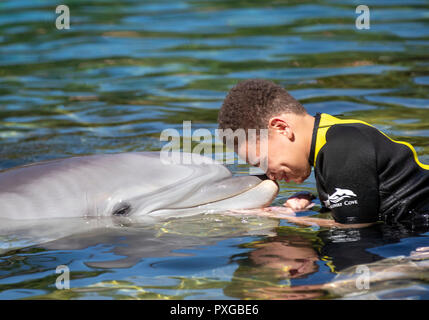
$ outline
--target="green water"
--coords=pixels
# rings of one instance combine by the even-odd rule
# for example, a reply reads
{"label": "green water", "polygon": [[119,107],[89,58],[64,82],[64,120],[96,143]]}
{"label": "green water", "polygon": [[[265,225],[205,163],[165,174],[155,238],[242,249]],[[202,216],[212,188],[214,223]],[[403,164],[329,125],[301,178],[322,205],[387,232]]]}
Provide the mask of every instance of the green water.
{"label": "green water", "polygon": [[[164,143],[159,140],[160,131],[167,128],[181,129],[183,120],[191,120],[193,129],[206,128],[213,132],[216,127],[217,112],[227,91],[239,80],[256,77],[270,79],[282,85],[312,113],[323,112],[364,120],[374,125],[395,139],[409,142],[414,145],[422,162],[429,164],[429,1],[365,1],[370,8],[370,30],[356,30],[355,25],[357,1],[143,1],[131,0],[67,1],[71,12],[71,29],[57,31],[55,24],[57,2],[49,0],[7,0],[0,3],[0,170],[31,162],[84,154],[160,150]],[[239,298],[326,298],[333,297],[320,286],[331,281],[342,268],[398,255],[407,255],[418,246],[428,245],[428,234],[408,234],[382,227],[344,232],[300,227],[282,220],[257,218],[244,219],[221,216],[200,216],[148,226],[125,226],[100,234],[82,236],[74,248],[65,240],[49,246],[36,245],[3,253],[0,257],[0,299],[47,298],[180,299]],[[314,176],[302,185],[281,183],[281,192],[273,204],[280,205],[290,195],[302,189],[316,192]],[[428,298],[428,284],[423,279],[416,288],[400,291],[394,281],[389,287],[396,297]],[[57,290],[55,268],[61,264],[69,266],[71,273],[71,290]],[[126,265],[100,265],[99,261],[114,261],[125,257]],[[247,166],[233,165],[229,167],[236,174],[246,173]],[[145,250],[132,246],[138,240]]]}

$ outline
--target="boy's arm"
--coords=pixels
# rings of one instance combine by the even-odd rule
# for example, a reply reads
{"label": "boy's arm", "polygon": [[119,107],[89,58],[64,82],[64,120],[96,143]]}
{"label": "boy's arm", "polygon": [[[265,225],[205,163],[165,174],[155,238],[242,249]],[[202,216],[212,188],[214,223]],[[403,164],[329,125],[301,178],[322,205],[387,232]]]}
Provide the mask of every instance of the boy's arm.
{"label": "boy's arm", "polygon": [[336,222],[335,220],[319,218],[307,217],[297,217],[292,215],[288,216],[284,214],[281,218],[293,223],[306,226],[312,226],[316,225],[320,227],[325,227],[332,228],[330,227],[343,228],[361,228],[369,226],[373,224],[374,223],[366,223],[348,224],[344,224]]}
{"label": "boy's arm", "polygon": [[234,215],[238,214],[241,215],[247,215],[267,217],[273,218],[284,219],[296,224],[306,226],[312,226],[316,225],[320,227],[325,227],[329,228],[333,227],[340,228],[360,228],[369,226],[374,223],[345,224],[338,223],[331,219],[327,219],[310,217],[296,217],[294,212],[291,208],[285,207],[267,207],[267,208],[231,210],[227,212]]}

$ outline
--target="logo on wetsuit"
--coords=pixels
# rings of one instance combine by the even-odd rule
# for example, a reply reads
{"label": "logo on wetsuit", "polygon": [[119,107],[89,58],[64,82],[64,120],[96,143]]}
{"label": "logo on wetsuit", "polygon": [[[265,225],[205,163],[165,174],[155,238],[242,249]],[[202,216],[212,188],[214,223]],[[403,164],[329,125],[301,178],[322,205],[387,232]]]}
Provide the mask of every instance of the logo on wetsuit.
{"label": "logo on wetsuit", "polygon": [[323,201],[326,207],[330,209],[338,207],[342,207],[344,205],[348,206],[351,205],[357,205],[358,203],[358,199],[352,199],[357,197],[357,195],[352,191],[347,189],[335,188],[335,192],[331,195],[328,195],[328,200]]}

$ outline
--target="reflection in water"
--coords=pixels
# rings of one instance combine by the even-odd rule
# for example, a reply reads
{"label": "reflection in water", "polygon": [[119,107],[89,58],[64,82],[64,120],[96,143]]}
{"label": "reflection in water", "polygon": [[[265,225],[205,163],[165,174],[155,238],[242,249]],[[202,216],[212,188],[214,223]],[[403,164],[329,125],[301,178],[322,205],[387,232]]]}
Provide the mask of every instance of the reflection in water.
{"label": "reflection in water", "polygon": [[[279,227],[277,236],[247,244],[246,247],[254,248],[251,252],[242,254],[233,258],[239,265],[230,286],[225,289],[227,295],[243,298],[262,299],[306,299],[321,298],[335,294],[337,296],[356,291],[356,286],[352,289],[356,279],[356,264],[370,265],[371,271],[383,273],[383,267],[389,266],[392,262],[385,261],[383,256],[371,252],[371,248],[398,243],[403,239],[411,237],[418,237],[420,233],[412,232],[397,226],[389,226],[378,224],[370,227],[359,229],[328,229],[317,231],[298,232],[296,228],[284,227]],[[334,284],[315,284],[311,280],[306,284],[295,285],[294,279],[308,279],[311,275],[320,271],[318,262],[323,262],[334,273],[347,275],[354,280],[338,282]],[[416,268],[410,268],[403,264],[402,272],[399,276],[406,279],[415,279]],[[417,272],[428,272],[428,266],[426,262],[417,267]],[[420,241],[415,241],[415,249],[429,242],[423,237]],[[386,283],[383,288],[395,289],[395,284]],[[407,251],[401,253],[407,255],[411,253],[408,246]],[[394,274],[392,278],[387,276],[387,280],[396,279]],[[424,283],[424,279],[420,277],[420,282]],[[240,282],[240,286],[233,285]],[[428,287],[423,291],[429,291]]]}
{"label": "reflection in water", "polygon": [[[415,249],[427,243],[425,236],[380,224],[361,229],[314,229],[283,225],[282,220],[253,216],[233,216],[216,214],[166,220],[152,223],[124,220],[92,230],[24,248],[4,252],[0,259],[0,292],[9,297],[29,295],[41,298],[82,298],[97,297],[154,299],[217,298],[225,296],[243,299],[316,299],[342,296],[348,294],[355,275],[352,268],[358,264],[374,264],[374,271],[381,272],[390,266],[378,249],[392,246],[393,255],[408,255],[411,247]],[[71,273],[71,290],[55,290],[55,267],[61,264],[69,266]],[[416,275],[428,270],[428,265],[420,265],[418,270],[402,263],[400,279],[415,284]],[[393,293],[397,285],[381,282],[377,287]],[[14,281],[25,282],[28,290],[16,292]],[[412,245],[401,246],[401,241],[412,240]],[[333,276],[344,273],[338,282]],[[77,228],[77,221],[72,227]]]}
{"label": "reflection in water", "polygon": [[[414,298],[429,299],[429,247],[421,247],[412,252],[409,256],[401,256],[380,260],[369,264],[353,266],[344,270],[330,283],[323,285],[324,290],[328,292],[334,297],[338,297],[346,299],[395,299]],[[365,286],[364,276],[368,275],[367,285]],[[364,275],[365,270],[368,274]]]}
{"label": "reflection in water", "polygon": [[288,236],[277,236],[247,244],[246,247],[250,247],[254,249],[248,253],[232,258],[240,265],[235,272],[230,285],[225,289],[225,293],[230,296],[234,296],[240,298],[263,299],[296,299],[315,298],[321,296],[322,292],[313,291],[311,286],[297,286],[291,287],[291,279],[303,278],[318,271],[318,266],[316,263],[319,258],[310,238],[291,232]]}
{"label": "reflection in water", "polygon": [[[335,271],[342,271],[342,270],[358,264],[364,264],[374,262],[386,257],[381,255],[372,249],[374,248],[396,244],[399,244],[394,255],[408,255],[418,247],[423,246],[427,243],[427,237],[418,237],[424,232],[418,232],[412,231],[400,225],[393,225],[377,224],[366,228],[356,229],[332,229],[321,231],[318,235],[323,239],[324,245],[321,251],[322,255],[330,257],[333,266],[335,266]],[[408,238],[413,239],[413,245],[401,248],[400,241]]]}
{"label": "reflection in water", "polygon": [[120,227],[99,229],[88,233],[76,234],[40,245],[42,248],[53,250],[77,250],[95,246],[100,244],[113,246],[109,251],[117,258],[113,260],[93,261],[95,260],[85,261],[86,265],[99,268],[130,268],[144,258],[174,256],[190,256],[182,251],[187,249],[191,249],[202,246],[210,246],[230,237],[259,235],[258,236],[269,235],[274,225],[275,221],[251,218],[242,224],[242,220],[214,215],[201,218],[201,216],[168,220],[150,225],[146,222],[134,222],[128,221]]}

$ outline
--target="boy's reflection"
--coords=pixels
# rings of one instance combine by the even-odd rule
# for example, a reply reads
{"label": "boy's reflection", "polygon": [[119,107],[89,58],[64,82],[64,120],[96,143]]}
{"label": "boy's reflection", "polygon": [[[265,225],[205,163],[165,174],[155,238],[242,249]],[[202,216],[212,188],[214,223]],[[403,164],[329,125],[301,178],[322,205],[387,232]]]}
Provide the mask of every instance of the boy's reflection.
{"label": "boy's reflection", "polygon": [[[252,242],[245,246],[254,249],[244,254],[234,256],[233,260],[239,264],[231,283],[225,290],[226,295],[242,298],[263,299],[309,299],[321,297],[327,293],[320,287],[329,280],[329,274],[323,278],[320,284],[302,285],[294,285],[295,279],[303,279],[302,284],[311,275],[319,271],[318,261],[324,260],[323,263],[329,267],[333,279],[335,273],[353,265],[370,263],[385,258],[366,250],[368,249],[391,243],[396,243],[402,238],[411,236],[416,234],[400,227],[392,227],[381,224],[359,229],[327,229],[316,231],[300,228],[281,227],[277,228],[277,236],[271,237],[258,242]],[[315,283],[314,278],[308,283]]]}
{"label": "boy's reflection", "polygon": [[260,268],[269,269],[271,276],[275,276],[277,278],[282,278],[286,277],[291,278],[297,278],[303,275],[315,272],[318,270],[317,264],[315,262],[319,260],[317,253],[311,245],[310,241],[298,235],[290,235],[289,237],[279,236],[268,239],[268,241],[254,245],[255,249],[249,253],[249,258],[256,269]]}

